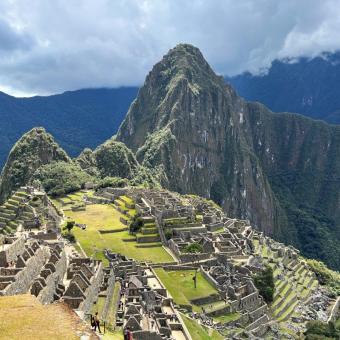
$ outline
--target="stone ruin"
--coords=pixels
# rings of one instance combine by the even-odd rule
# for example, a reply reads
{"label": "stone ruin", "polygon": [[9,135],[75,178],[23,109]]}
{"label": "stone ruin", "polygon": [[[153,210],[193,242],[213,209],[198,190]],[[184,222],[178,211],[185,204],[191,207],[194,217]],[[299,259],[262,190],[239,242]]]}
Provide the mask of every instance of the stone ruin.
{"label": "stone ruin", "polygon": [[[151,264],[137,262],[122,255],[105,252],[111,266],[104,268],[102,262],[69,251],[67,243],[60,235],[60,213],[45,193],[30,187],[22,187],[0,209],[0,295],[10,295],[30,292],[44,304],[62,300],[84,320],[100,296],[105,298],[103,320],[108,315],[115,282],[120,282],[120,288],[116,319],[117,326],[132,329],[134,339],[140,340],[180,339],[191,339],[175,304],[155,273]],[[306,286],[311,288],[315,279],[306,266],[299,258],[299,253],[294,247],[288,247],[265,236],[251,227],[248,221],[228,218],[219,208],[210,202],[193,196],[183,196],[163,190],[132,188],[104,188],[92,195],[84,196],[84,204],[102,203],[113,204],[123,214],[121,220],[127,227],[129,210],[135,208],[144,225],[136,239],[140,243],[161,241],[176,260],[177,264],[168,265],[168,269],[197,268],[219,293],[191,302],[202,308],[202,313],[190,313],[192,317],[200,322],[221,332],[241,327],[249,337],[262,337],[273,328],[274,322],[266,304],[254,284],[252,276],[262,270],[265,264],[278,260],[282,282],[293,273],[307,272]],[[324,311],[332,303],[316,287],[309,301],[292,300],[297,310],[301,309],[301,320],[295,320],[290,326],[297,330],[296,324],[313,319],[327,319],[328,315]],[[239,318],[225,322],[215,322],[212,318],[236,312]],[[187,252],[188,245],[196,243],[200,245],[202,252],[193,254]],[[269,249],[271,257],[258,254],[258,249]],[[284,290],[284,284],[279,284],[278,289],[285,292],[282,299],[288,296],[291,290]],[[286,305],[275,318],[279,318],[292,306]],[[124,202],[124,197],[131,198]],[[212,308],[203,307],[210,304]]]}
{"label": "stone ruin", "polygon": [[[276,259],[280,259],[276,266],[283,269],[282,275],[290,275],[295,270],[299,273],[308,269],[299,258],[299,251],[290,246],[286,246],[267,237],[252,228],[247,220],[229,219],[217,206],[210,202],[194,196],[183,196],[164,190],[158,190],[127,188],[107,188],[101,190],[101,195],[110,202],[115,202],[120,196],[125,195],[133,199],[137,212],[146,225],[152,221],[164,246],[168,248],[181,267],[189,265],[203,268],[202,272],[211,283],[218,289],[220,296],[211,297],[211,301],[215,302],[225,297],[228,305],[216,310],[206,312],[203,318],[203,322],[218,329],[229,328],[239,324],[250,334],[261,337],[272,328],[273,321],[267,305],[259,294],[252,280],[252,276],[262,270],[265,265]],[[237,311],[242,316],[238,320],[222,325],[213,324],[209,318],[219,313],[232,313]],[[269,248],[273,259],[268,259],[262,255],[255,253],[254,241]],[[294,305],[286,304],[275,317],[280,318],[294,306],[301,306],[298,300],[293,300]],[[194,243],[201,244],[202,252],[195,254],[191,254],[186,251],[188,246]],[[318,291],[311,286],[315,278],[309,269],[305,286],[312,291]],[[284,288],[284,284],[280,284],[277,289],[279,294],[284,291],[283,300],[291,291]],[[304,312],[305,316],[312,312]]]}
{"label": "stone ruin", "polygon": [[120,296],[117,315],[117,326],[122,326],[124,329],[129,328],[133,334],[133,339],[140,340],[185,339],[192,339],[183,322],[179,313],[175,308],[171,297],[169,297],[167,291],[162,285],[155,274],[152,268],[147,265],[116,254],[108,253],[107,255],[110,260],[110,264],[114,271],[116,277],[121,283]]}

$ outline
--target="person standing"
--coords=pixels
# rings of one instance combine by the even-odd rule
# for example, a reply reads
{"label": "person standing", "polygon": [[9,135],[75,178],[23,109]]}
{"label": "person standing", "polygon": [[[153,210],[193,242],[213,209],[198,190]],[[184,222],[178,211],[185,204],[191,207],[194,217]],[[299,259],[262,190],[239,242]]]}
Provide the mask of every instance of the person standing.
{"label": "person standing", "polygon": [[98,312],[96,312],[95,315],[94,319],[95,325],[95,330],[94,328],[95,332],[97,327],[100,334],[101,333],[100,326],[100,321],[98,316]]}

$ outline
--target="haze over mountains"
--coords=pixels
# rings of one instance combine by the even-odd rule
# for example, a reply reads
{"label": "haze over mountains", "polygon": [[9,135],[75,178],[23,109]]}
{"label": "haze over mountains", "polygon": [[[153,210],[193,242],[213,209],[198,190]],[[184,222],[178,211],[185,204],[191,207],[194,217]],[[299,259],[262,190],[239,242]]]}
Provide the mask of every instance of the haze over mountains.
{"label": "haze over mountains", "polygon": [[[194,193],[214,200],[231,216],[249,219],[253,225],[267,234],[296,246],[307,256],[320,258],[337,270],[340,262],[339,230],[340,214],[339,204],[340,154],[340,126],[327,124],[297,115],[285,113],[273,113],[262,104],[245,102],[223,78],[215,74],[198,49],[190,45],[182,44],[173,49],[153,68],[139,92],[117,134],[116,140],[112,138],[94,151],[88,150],[81,155],[76,164],[93,178],[122,177],[123,172],[136,183],[160,183],[163,187],[183,193]],[[52,158],[58,148],[42,130],[34,130],[19,141],[13,150],[3,173],[0,192],[8,195],[10,190],[32,179],[35,171],[52,161],[63,161],[62,169],[71,164],[73,177],[75,165],[58,150],[56,159]],[[52,174],[44,168],[44,182],[51,183],[53,179],[45,177]],[[21,161],[24,149],[30,151],[30,156]],[[37,141],[42,146],[35,151]],[[24,179],[19,183],[14,183],[17,178]],[[123,145],[128,146],[135,155]]]}
{"label": "haze over mountains", "polygon": [[268,71],[262,75],[253,75],[250,73],[245,73],[232,77],[226,77],[226,79],[235,89],[241,96],[250,101],[258,101],[266,105],[272,110],[278,112],[282,111],[299,113],[315,119],[320,119],[335,124],[340,124],[340,52],[334,53],[324,53],[319,56],[312,58],[300,58],[296,60],[274,60]]}
{"label": "haze over mountains", "polygon": [[13,144],[26,132],[36,126],[44,126],[56,139],[59,144],[72,156],[76,156],[86,147],[94,148],[115,134],[131,103],[137,94],[138,88],[127,87],[114,89],[86,89],[66,92],[61,94],[43,97],[39,96],[28,98],[16,98],[0,92],[0,167],[2,167]]}
{"label": "haze over mountains", "polygon": [[[72,156],[77,156],[85,147],[94,148],[116,133],[130,105],[137,95],[139,87],[124,87],[109,89],[86,89],[75,91],[70,91],[52,96],[25,98],[16,98],[0,92],[0,167],[2,167],[11,148],[17,139],[24,133],[36,126],[44,126],[56,139],[59,144]],[[231,84],[239,95],[250,101],[258,101],[266,105],[275,112],[296,112],[315,119],[320,119],[332,124],[340,124],[340,89],[338,85],[340,81],[340,52],[335,53],[325,53],[321,56],[310,59],[302,58],[293,62],[275,60],[266,74],[258,76],[247,73],[232,77],[226,77],[226,81]]]}

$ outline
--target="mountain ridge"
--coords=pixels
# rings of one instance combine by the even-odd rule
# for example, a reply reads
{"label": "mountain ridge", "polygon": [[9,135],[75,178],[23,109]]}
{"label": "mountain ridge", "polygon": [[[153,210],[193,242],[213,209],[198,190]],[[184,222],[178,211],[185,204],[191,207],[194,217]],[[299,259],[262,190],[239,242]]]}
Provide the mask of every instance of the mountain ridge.
{"label": "mountain ridge", "polygon": [[131,102],[136,97],[138,87],[127,87],[112,89],[86,89],[74,91],[67,91],[63,93],[49,96],[38,96],[26,98],[18,98],[10,96],[4,93],[0,94],[0,167],[6,160],[7,155],[14,144],[24,133],[37,126],[43,126],[55,137],[57,142],[72,156],[76,156],[86,147],[94,148],[115,134]]}
{"label": "mountain ridge", "polygon": [[[193,193],[216,200],[230,216],[250,219],[253,224],[268,234],[298,246],[307,256],[319,252],[322,259],[326,259],[328,250],[335,260],[338,256],[335,250],[339,248],[336,226],[339,222],[338,192],[331,188],[337,187],[340,170],[339,162],[340,156],[336,148],[339,144],[340,129],[336,126],[317,122],[299,115],[285,113],[275,114],[259,103],[247,103],[228,85],[224,84],[221,78],[208,69],[199,50],[190,45],[179,45],[168,53],[151,71],[128,113],[117,134],[117,138],[136,151],[142,164],[146,164],[143,155],[148,154],[148,166],[161,168],[167,179],[162,184],[169,189],[184,193]],[[307,223],[310,232],[313,236],[312,248],[305,243],[302,228]],[[326,223],[313,213],[319,203],[322,204],[322,216],[328,214],[329,219]],[[317,194],[309,195],[309,185],[304,176],[317,186]],[[152,140],[159,138],[159,129],[164,129],[164,138],[156,143]],[[306,207],[301,208],[298,197],[304,197]],[[326,239],[335,247],[329,250],[325,249]],[[321,151],[313,141],[314,136],[322,145]],[[330,189],[331,197],[325,200],[326,189]],[[171,64],[182,65],[180,69],[172,69]],[[302,194],[292,189],[299,184]],[[302,223],[296,225],[294,213]],[[314,166],[318,169],[317,176],[313,176]],[[194,65],[191,70],[186,69],[188,64]],[[292,182],[283,181],[287,175]],[[317,238],[322,240],[317,247]],[[187,63],[194,57],[196,61]],[[200,65],[198,74],[196,64]],[[333,174],[326,167],[332,168]],[[320,200],[315,198],[320,193]]]}
{"label": "mountain ridge", "polygon": [[332,53],[326,52],[312,58],[308,58],[304,57],[295,59],[274,60],[271,64],[266,73],[258,75],[247,72],[231,77],[225,77],[226,81],[232,85],[239,94],[247,100],[252,101],[258,101],[264,104],[272,110],[276,112],[288,111],[289,112],[296,112],[315,119],[320,119],[332,124],[340,124],[340,93],[337,85],[340,79],[340,51]]}
{"label": "mountain ridge", "polygon": [[[75,162],[91,176],[98,176],[103,180],[116,181],[117,176],[130,177],[133,184],[161,185],[166,188],[180,193],[197,194],[215,201],[232,217],[250,220],[252,225],[279,240],[293,245],[300,249],[303,255],[321,259],[333,268],[338,268],[340,261],[339,229],[340,211],[339,207],[340,153],[340,126],[328,124],[290,113],[274,113],[259,103],[250,103],[243,100],[230,85],[225,84],[223,78],[215,74],[198,49],[191,45],[181,44],[171,50],[154,66],[131,106],[116,136],[99,146],[94,151],[86,149]],[[64,165],[60,168],[71,175],[75,168],[72,164],[67,170]],[[47,173],[52,174],[49,166]]]}

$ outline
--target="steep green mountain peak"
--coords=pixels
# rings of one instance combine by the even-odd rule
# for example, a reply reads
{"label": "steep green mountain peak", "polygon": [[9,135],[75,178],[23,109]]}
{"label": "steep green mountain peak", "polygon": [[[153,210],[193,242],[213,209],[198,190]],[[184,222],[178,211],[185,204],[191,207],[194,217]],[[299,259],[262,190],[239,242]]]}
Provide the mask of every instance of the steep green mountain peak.
{"label": "steep green mountain peak", "polygon": [[[210,94],[213,92],[219,94],[223,93],[228,96],[227,101],[232,101],[231,96],[234,92],[231,87],[225,84],[223,78],[216,75],[207,62],[198,48],[187,44],[180,44],[168,52],[159,63],[156,64],[146,78],[144,85],[140,90],[137,98],[132,104],[125,119],[120,128],[117,135],[117,139],[122,141],[135,151],[146,141],[147,133],[155,132],[165,127],[173,120],[186,121],[191,117],[194,112],[200,110],[199,106],[193,107],[193,105],[200,105],[196,98],[201,98],[204,93],[211,97],[211,101],[218,101],[217,97],[213,98]],[[205,110],[205,119],[210,119]],[[204,106],[204,101],[200,103]]]}
{"label": "steep green mountain peak", "polygon": [[28,183],[35,171],[41,166],[49,163],[53,161],[58,161],[71,162],[65,151],[59,147],[52,136],[43,128],[37,127],[24,134],[13,147],[10,153],[1,175],[0,192],[0,200],[2,201],[8,197],[11,192]]}
{"label": "steep green mountain peak", "polygon": [[340,223],[339,202],[340,155],[339,151],[340,131],[338,127],[290,113],[273,113],[260,103],[248,103],[238,96],[230,86],[224,84],[222,79],[214,73],[198,49],[190,45],[182,44],[172,49],[153,68],[139,92],[117,134],[117,138],[137,153],[137,157],[142,166],[162,171],[161,184],[165,187],[181,193],[193,193],[215,200],[230,216],[250,220],[255,227],[276,238],[292,244],[301,249],[304,255],[322,259],[334,268],[338,268],[340,250],[338,228]]}

